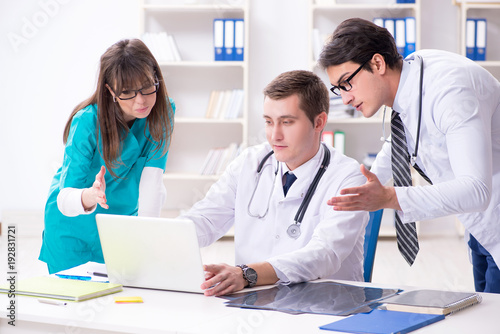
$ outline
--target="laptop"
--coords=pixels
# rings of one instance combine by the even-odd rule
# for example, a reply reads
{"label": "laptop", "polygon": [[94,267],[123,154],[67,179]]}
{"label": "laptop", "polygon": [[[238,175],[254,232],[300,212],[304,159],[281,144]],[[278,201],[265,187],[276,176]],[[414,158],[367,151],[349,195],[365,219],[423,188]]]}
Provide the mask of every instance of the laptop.
{"label": "laptop", "polygon": [[109,282],[122,284],[123,286],[200,293],[204,293],[200,286],[204,281],[204,272],[194,222],[185,219],[159,218],[102,214],[97,214],[96,219],[99,235],[107,271]]}

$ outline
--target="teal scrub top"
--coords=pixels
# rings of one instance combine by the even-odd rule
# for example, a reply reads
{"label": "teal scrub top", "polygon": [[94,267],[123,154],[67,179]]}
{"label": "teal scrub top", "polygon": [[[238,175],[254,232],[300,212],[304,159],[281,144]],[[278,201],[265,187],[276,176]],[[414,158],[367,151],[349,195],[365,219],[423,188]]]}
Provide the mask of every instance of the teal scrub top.
{"label": "teal scrub top", "polygon": [[[162,154],[163,147],[157,151],[146,124],[146,119],[136,119],[127,136],[123,142],[121,155],[114,171],[119,178],[115,180],[107,170],[105,175],[107,203],[110,209],[104,209],[98,205],[95,211],[90,214],[71,217],[64,216],[57,207],[57,198],[61,189],[69,187],[81,189],[91,187],[100,168],[105,165],[97,146],[96,133],[98,126],[97,105],[90,105],[76,113],[72,121],[67,141],[62,165],[55,175],[51,184],[45,210],[43,241],[39,259],[47,263],[49,274],[71,268],[89,261],[104,263],[102,252],[95,219],[96,214],[101,213],[127,215],[137,215],[138,209],[139,184],[144,167],[155,167],[165,170],[168,153]],[[170,99],[173,110],[175,111],[175,103]]]}

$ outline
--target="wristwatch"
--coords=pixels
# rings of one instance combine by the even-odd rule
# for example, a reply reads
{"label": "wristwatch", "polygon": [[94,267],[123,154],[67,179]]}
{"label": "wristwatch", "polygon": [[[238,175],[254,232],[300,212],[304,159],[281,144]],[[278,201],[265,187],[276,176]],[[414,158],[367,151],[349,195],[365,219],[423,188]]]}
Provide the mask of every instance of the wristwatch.
{"label": "wristwatch", "polygon": [[244,287],[248,287],[251,288],[255,286],[257,282],[257,277],[258,277],[257,273],[254,269],[249,267],[246,265],[237,265],[237,267],[241,268],[243,273],[243,278],[249,283]]}

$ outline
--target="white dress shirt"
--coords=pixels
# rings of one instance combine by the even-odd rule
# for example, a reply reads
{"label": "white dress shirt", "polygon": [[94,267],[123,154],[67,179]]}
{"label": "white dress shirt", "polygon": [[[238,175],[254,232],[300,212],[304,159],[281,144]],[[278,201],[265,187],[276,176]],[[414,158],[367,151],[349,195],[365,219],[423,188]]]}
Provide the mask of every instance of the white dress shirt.
{"label": "white dress shirt", "polygon": [[[414,153],[418,127],[420,66],[414,55],[420,55],[424,61],[422,112],[417,164],[433,182],[433,186],[407,187],[396,187],[396,193],[403,213],[402,218],[403,222],[431,219],[456,213],[465,227],[490,253],[494,258],[496,263],[500,266],[500,84],[490,73],[469,59],[449,52],[433,50],[422,50],[408,57],[404,62],[398,89],[393,107],[399,114],[404,125],[410,156]],[[372,168],[383,184],[392,178],[390,143],[385,143]]]}
{"label": "white dress shirt", "polygon": [[293,171],[297,179],[284,198],[282,176],[287,170],[286,166],[276,161],[274,155],[268,158],[261,172],[260,181],[257,172],[257,167],[267,153],[272,150],[267,143],[247,149],[229,165],[222,177],[210,189],[204,199],[194,205],[183,217],[193,220],[196,224],[200,247],[208,246],[222,236],[235,224],[235,255],[236,264],[245,264],[266,261],[272,265],[282,283],[292,283],[324,278],[332,278],[359,281],[363,279],[363,250],[364,232],[369,216],[367,212],[340,212],[332,210],[326,203],[328,199],[339,194],[340,189],[362,185],[366,180],[359,170],[359,164],[354,160],[339,153],[332,147],[328,147],[331,153],[330,164],[322,178],[308,207],[301,225],[301,236],[296,240],[288,236],[287,229],[293,222],[297,211],[322,162],[324,151],[321,147],[314,157]]}

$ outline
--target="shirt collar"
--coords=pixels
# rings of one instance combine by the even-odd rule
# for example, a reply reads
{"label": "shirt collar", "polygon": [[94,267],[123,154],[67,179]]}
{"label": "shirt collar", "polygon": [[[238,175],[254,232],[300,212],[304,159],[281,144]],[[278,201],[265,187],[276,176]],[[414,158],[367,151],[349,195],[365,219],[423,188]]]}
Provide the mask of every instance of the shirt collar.
{"label": "shirt collar", "polygon": [[323,146],[321,143],[320,146],[314,157],[309,160],[298,167],[292,171],[291,172],[285,163],[280,163],[281,169],[281,174],[282,178],[283,176],[286,172],[289,172],[293,174],[297,177],[297,179],[303,178],[309,176],[311,173],[311,168],[312,168],[321,163],[321,158],[323,154]]}
{"label": "shirt collar", "polygon": [[[414,82],[414,80],[408,78],[414,73],[420,71],[419,62],[415,60],[414,55],[402,61],[403,62],[402,69],[399,83],[392,109],[396,111],[401,115],[406,115],[409,105],[413,100],[409,97],[411,97],[414,89],[418,86],[419,82]],[[418,75],[416,78],[418,79]]]}

